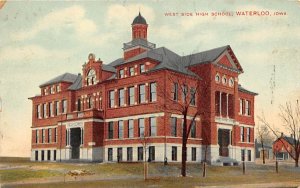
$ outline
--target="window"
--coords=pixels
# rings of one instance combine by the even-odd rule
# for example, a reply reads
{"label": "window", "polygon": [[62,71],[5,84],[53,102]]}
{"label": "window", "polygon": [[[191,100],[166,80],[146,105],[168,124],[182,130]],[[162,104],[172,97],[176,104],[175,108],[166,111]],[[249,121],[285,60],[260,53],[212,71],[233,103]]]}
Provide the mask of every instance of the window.
{"label": "window", "polygon": [[49,161],[51,158],[51,150],[47,150],[47,160]]}
{"label": "window", "polygon": [[215,77],[215,81],[219,83],[220,81],[220,76],[217,74]]}
{"label": "window", "polygon": [[49,116],[52,117],[53,117],[53,103],[49,103],[48,107],[49,105]]}
{"label": "window", "polygon": [[54,128],[54,135],[55,133],[54,141],[56,144],[57,140],[58,134],[57,132],[57,128]]}
{"label": "window", "polygon": [[87,100],[88,104],[88,108],[90,109],[94,107],[93,101],[92,97],[88,97],[88,102]]}
{"label": "window", "polygon": [[90,69],[87,75],[87,86],[94,85],[96,80],[96,73],[94,69]]}
{"label": "window", "polygon": [[46,104],[43,104],[43,118],[46,118],[47,116],[46,111],[47,113],[47,108]]}
{"label": "window", "polygon": [[130,67],[129,70],[129,74],[130,76],[134,76],[134,67]]}
{"label": "window", "polygon": [[248,115],[249,117],[250,113],[250,101],[246,100],[245,103],[245,115]]}
{"label": "window", "polygon": [[83,145],[84,143],[84,129],[81,129],[81,139],[80,137],[81,141],[80,144]]}
{"label": "window", "polygon": [[120,69],[119,72],[119,78],[124,78],[124,69]]}
{"label": "window", "polygon": [[192,128],[191,126],[191,138],[196,138],[196,123],[194,120],[191,124]]}
{"label": "window", "polygon": [[119,89],[119,93],[118,91],[119,95],[119,106],[124,106],[125,102],[124,98],[125,100],[124,95],[124,89]]}
{"label": "window", "polygon": [[144,103],[145,101],[145,84],[141,84],[140,86],[139,84],[139,103]]}
{"label": "window", "polygon": [[47,88],[45,88],[44,91],[44,95],[47,95]]}
{"label": "window", "polygon": [[187,98],[188,94],[187,96],[188,92],[188,87],[185,85],[183,85],[182,88],[182,93],[183,91],[182,96],[182,100],[183,102],[187,102]]}
{"label": "window", "polygon": [[37,118],[39,118],[40,120],[41,116],[41,108],[40,110],[41,106],[40,104],[36,106]]}
{"label": "window", "polygon": [[178,83],[173,83],[172,92],[171,91],[172,95],[172,99],[176,101],[178,100]]}
{"label": "window", "polygon": [[150,117],[150,136],[156,136],[157,132],[156,134],[156,118],[154,117]]}
{"label": "window", "polygon": [[133,138],[134,134],[134,120],[130,119],[129,121],[128,119],[128,138]]}
{"label": "window", "polygon": [[42,129],[42,143],[45,143],[45,129]]}
{"label": "window", "polygon": [[222,77],[222,82],[223,84],[227,84],[227,79],[225,75]]}
{"label": "window", "polygon": [[138,161],[143,161],[143,147],[138,147]]}
{"label": "window", "polygon": [[53,160],[56,161],[56,150],[52,151],[54,152],[53,155]]}
{"label": "window", "polygon": [[54,109],[54,115],[57,116],[59,112],[59,103],[60,102],[56,101],[54,103],[54,107],[55,111]]}
{"label": "window", "polygon": [[110,91],[109,92],[109,107],[112,108],[115,106],[114,101],[114,91],[112,90]]}
{"label": "window", "polygon": [[251,132],[250,128],[247,128],[247,142],[250,142],[251,141],[250,134],[250,130]]}
{"label": "window", "polygon": [[41,153],[41,160],[44,161],[44,150],[42,150]]}
{"label": "window", "polygon": [[124,136],[123,131],[124,131],[123,126],[123,121],[118,121],[118,138],[123,138],[123,134]]}
{"label": "window", "polygon": [[192,147],[191,150],[192,153],[191,154],[192,160],[191,158],[192,161],[196,161],[196,148],[194,147]]}
{"label": "window", "polygon": [[149,146],[149,161],[154,161],[155,159],[155,146]]}
{"label": "window", "polygon": [[248,161],[251,161],[251,150],[248,150]]}
{"label": "window", "polygon": [[240,107],[239,114],[242,115],[243,113],[243,99],[240,99]]}
{"label": "window", "polygon": [[108,125],[108,139],[113,139],[113,131],[114,133],[113,128],[114,127],[113,122],[109,122]]}
{"label": "window", "polygon": [[245,150],[243,148],[241,151],[241,161],[245,161]]}
{"label": "window", "polygon": [[150,102],[153,102],[157,100],[157,92],[156,83],[154,82],[152,83],[150,83]]}
{"label": "window", "polygon": [[60,92],[60,86],[58,85],[56,85],[56,92]]}
{"label": "window", "polygon": [[132,161],[133,157],[133,151],[132,147],[128,147],[127,150],[127,161]]}
{"label": "window", "polygon": [[123,148],[117,148],[117,158],[118,162],[123,160],[123,156],[122,153],[123,155],[122,149]]}
{"label": "window", "polygon": [[135,99],[135,94],[134,87],[129,87],[128,90],[128,104],[130,105],[134,105]]}
{"label": "window", "polygon": [[50,88],[50,94],[53,94],[54,92],[54,87],[52,85]]}
{"label": "window", "polygon": [[35,151],[35,161],[38,161],[38,151]]}
{"label": "window", "polygon": [[173,146],[172,147],[172,161],[177,161],[177,147]]}
{"label": "window", "polygon": [[177,135],[177,118],[175,117],[171,117],[171,136],[172,136],[176,137]]}
{"label": "window", "polygon": [[232,87],[234,86],[234,80],[235,79],[231,78],[229,80],[229,86]]}
{"label": "window", "polygon": [[81,98],[77,99],[77,111],[81,111],[81,99],[79,99]]}
{"label": "window", "polygon": [[35,143],[38,143],[39,141],[39,130],[37,129],[35,133],[36,133],[36,136]]}
{"label": "window", "polygon": [[142,64],[140,66],[140,73],[144,73],[145,71],[145,66],[146,65]]}
{"label": "window", "polygon": [[196,102],[195,97],[196,99],[196,92],[195,88],[191,88],[190,92],[191,90],[190,94],[191,92],[191,98],[190,101],[191,99],[190,104],[194,106],[195,106]]}
{"label": "window", "polygon": [[145,136],[144,133],[144,119],[138,119],[138,121],[139,125],[138,123],[139,131],[139,137],[144,137]]}
{"label": "window", "polygon": [[241,142],[244,142],[244,127],[240,127],[240,136]]}
{"label": "window", "polygon": [[50,129],[48,129],[48,143],[51,143],[52,141],[52,130]]}
{"label": "window", "polygon": [[108,161],[113,161],[113,148],[108,148]]}
{"label": "window", "polygon": [[67,100],[63,100],[62,103],[63,103],[62,108],[62,113],[67,113]]}

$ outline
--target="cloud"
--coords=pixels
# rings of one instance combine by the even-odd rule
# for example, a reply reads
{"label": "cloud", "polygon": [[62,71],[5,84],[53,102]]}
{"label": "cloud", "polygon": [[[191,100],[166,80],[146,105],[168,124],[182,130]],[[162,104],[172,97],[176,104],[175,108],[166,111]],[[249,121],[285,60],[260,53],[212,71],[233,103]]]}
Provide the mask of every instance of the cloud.
{"label": "cloud", "polygon": [[97,27],[96,25],[92,20],[85,18],[85,11],[81,6],[75,5],[70,7],[58,10],[50,13],[46,15],[35,23],[33,27],[29,30],[23,31],[18,32],[11,35],[12,39],[19,41],[22,41],[34,38],[37,35],[42,32],[46,30],[51,30],[49,29],[55,30],[65,28],[70,28],[75,31],[76,34],[81,37],[93,34],[97,31]]}

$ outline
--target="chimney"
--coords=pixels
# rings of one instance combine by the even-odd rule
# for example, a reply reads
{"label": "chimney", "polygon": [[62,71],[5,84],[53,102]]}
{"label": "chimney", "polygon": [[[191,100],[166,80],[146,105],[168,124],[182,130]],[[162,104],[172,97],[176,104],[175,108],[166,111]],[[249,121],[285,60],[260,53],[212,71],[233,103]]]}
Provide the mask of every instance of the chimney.
{"label": "chimney", "polygon": [[281,137],[283,137],[283,132],[281,132]]}

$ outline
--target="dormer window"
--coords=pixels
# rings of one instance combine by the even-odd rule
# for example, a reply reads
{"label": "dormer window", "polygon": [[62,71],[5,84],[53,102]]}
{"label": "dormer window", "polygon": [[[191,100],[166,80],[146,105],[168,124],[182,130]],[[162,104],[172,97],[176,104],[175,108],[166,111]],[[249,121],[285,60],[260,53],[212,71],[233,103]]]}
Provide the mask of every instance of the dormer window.
{"label": "dormer window", "polygon": [[124,69],[120,69],[119,72],[119,78],[124,78]]}
{"label": "dormer window", "polygon": [[87,75],[87,86],[94,85],[96,80],[96,73],[94,69],[90,69]]}

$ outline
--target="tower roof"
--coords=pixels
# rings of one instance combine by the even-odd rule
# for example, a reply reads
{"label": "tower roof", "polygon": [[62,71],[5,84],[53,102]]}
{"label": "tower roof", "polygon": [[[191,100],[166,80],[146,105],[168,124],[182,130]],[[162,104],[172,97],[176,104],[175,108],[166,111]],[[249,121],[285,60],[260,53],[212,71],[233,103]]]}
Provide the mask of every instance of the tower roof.
{"label": "tower roof", "polygon": [[147,23],[144,17],[140,15],[142,14],[139,12],[139,15],[135,17],[135,19],[133,21],[132,25],[139,24],[143,24],[147,25]]}

